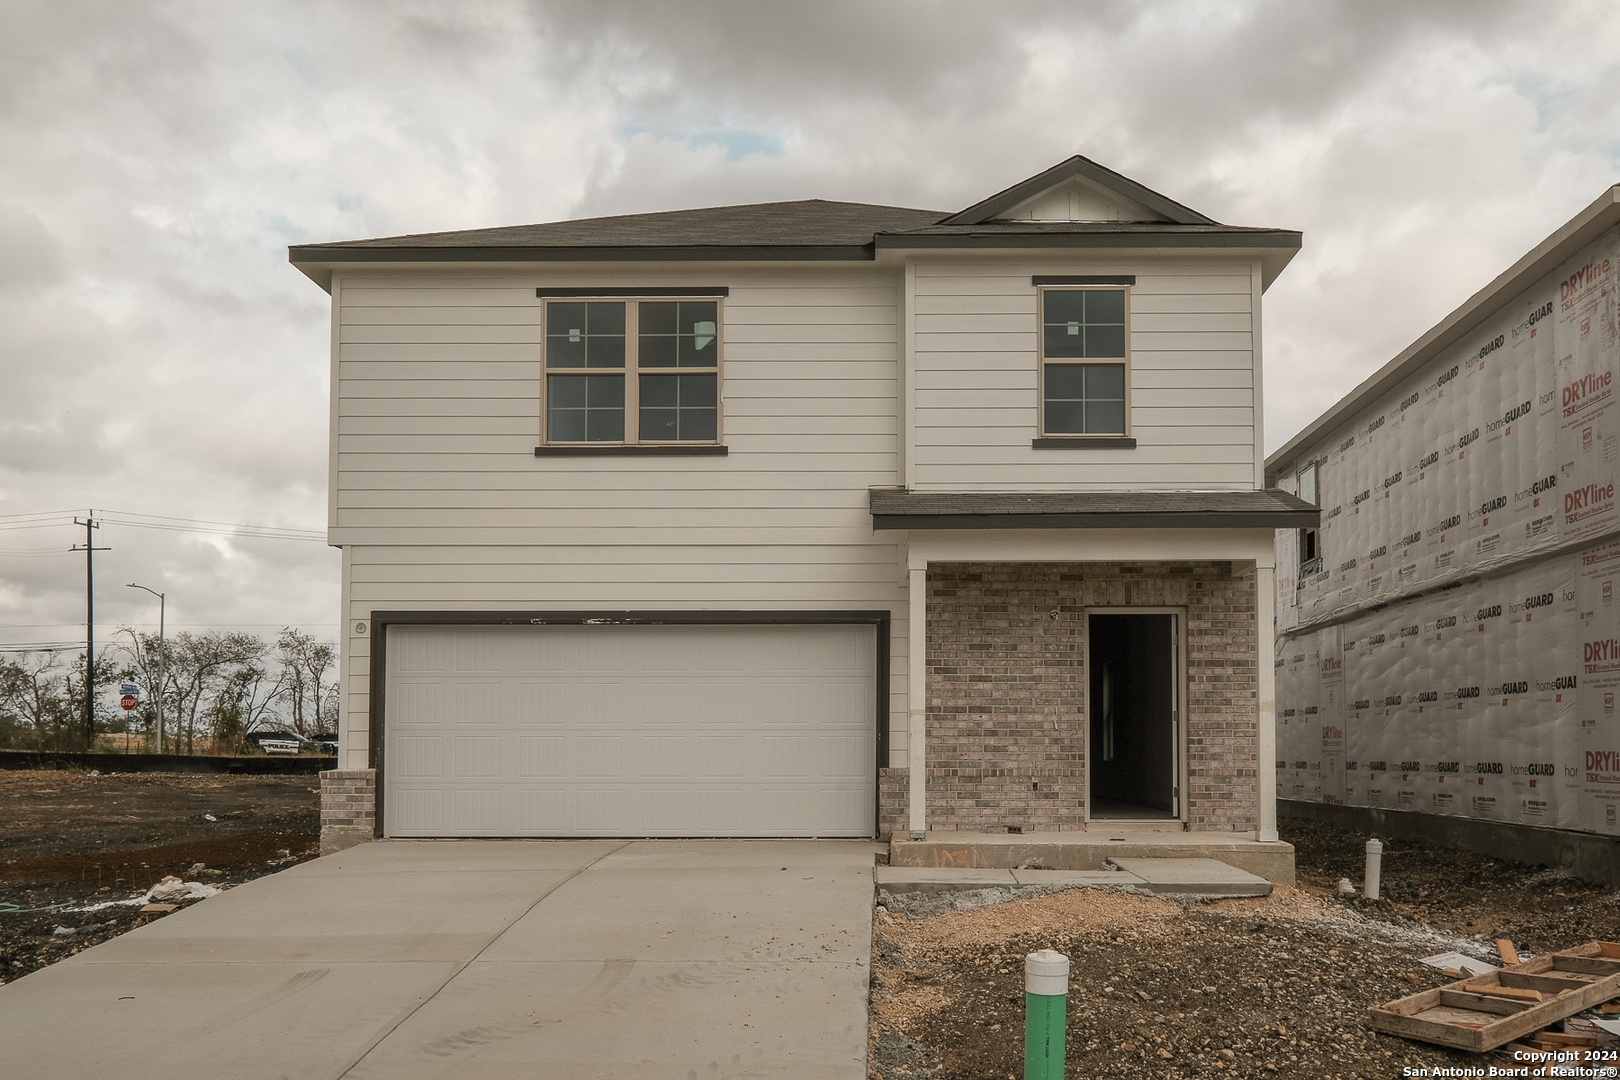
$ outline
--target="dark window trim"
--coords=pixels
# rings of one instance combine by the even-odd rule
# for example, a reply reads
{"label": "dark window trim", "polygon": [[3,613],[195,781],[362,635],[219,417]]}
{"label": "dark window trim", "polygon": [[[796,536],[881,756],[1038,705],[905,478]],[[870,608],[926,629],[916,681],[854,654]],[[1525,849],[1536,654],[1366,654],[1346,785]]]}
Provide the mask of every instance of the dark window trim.
{"label": "dark window trim", "polygon": [[1135,286],[1136,282],[1136,275],[1037,275],[1032,277],[1032,286],[1101,285]]}
{"label": "dark window trim", "polygon": [[534,453],[536,457],[561,456],[627,456],[650,455],[679,456],[728,456],[728,446],[724,444],[639,443],[635,444],[611,444],[595,446],[583,444],[557,444],[535,446]]}
{"label": "dark window trim", "polygon": [[872,836],[877,837],[881,794],[881,769],[888,767],[892,613],[886,609],[760,611],[756,610],[573,610],[549,611],[377,610],[370,611],[369,708],[369,761],[375,777],[374,836],[381,839],[385,834],[384,790],[386,774],[384,755],[388,629],[396,625],[869,625],[875,626],[875,721],[874,802],[872,808]]}
{"label": "dark window trim", "polygon": [[[1099,280],[1082,280],[1085,276],[1072,276],[1068,279],[1031,277],[1036,293],[1037,434],[1032,442],[1032,448],[1074,444],[1043,444],[1043,439],[1118,440],[1111,448],[1135,448],[1133,430],[1133,380],[1134,366],[1132,306],[1133,275],[1128,282],[1119,280],[1121,276],[1103,277]],[[1054,366],[1092,365],[1119,364],[1124,368],[1123,431],[1117,434],[1101,434],[1094,436],[1073,433],[1047,434],[1047,373]],[[1124,356],[1117,358],[1054,358],[1046,356],[1046,328],[1045,323],[1046,295],[1067,290],[1099,292],[1117,290],[1123,294],[1124,314]]]}
{"label": "dark window trim", "polygon": [[729,297],[729,286],[697,286],[693,287],[661,287],[627,288],[616,287],[570,288],[537,287],[536,294],[540,299],[573,298],[701,297]]}
{"label": "dark window trim", "polygon": [[1138,441],[1133,437],[1105,436],[1043,436],[1032,439],[1032,448],[1039,449],[1135,449]]}
{"label": "dark window trim", "polygon": [[[657,368],[645,373],[639,363],[639,345],[632,351],[630,338],[626,336],[626,366],[622,369],[625,382],[625,441],[592,443],[544,442],[535,448],[535,456],[612,456],[625,454],[668,453],[679,455],[725,455],[729,452],[723,443],[629,441],[632,423],[639,425],[639,374],[680,373],[682,369]],[[724,327],[724,306],[719,302],[729,295],[729,288],[721,286],[699,286],[695,290],[685,288],[552,290],[537,287],[537,297],[541,300],[543,321],[540,382],[541,434],[543,440],[547,437],[549,426],[548,411],[549,375],[590,374],[590,369],[551,369],[546,362],[550,315],[545,306],[556,300],[588,298],[624,301],[627,316],[632,303],[636,305],[662,297],[711,299],[716,302],[719,327]],[[723,436],[724,402],[723,328],[715,340],[716,415],[717,439]],[[629,362],[633,354],[638,362],[632,367]],[[704,374],[687,368],[685,374]]]}

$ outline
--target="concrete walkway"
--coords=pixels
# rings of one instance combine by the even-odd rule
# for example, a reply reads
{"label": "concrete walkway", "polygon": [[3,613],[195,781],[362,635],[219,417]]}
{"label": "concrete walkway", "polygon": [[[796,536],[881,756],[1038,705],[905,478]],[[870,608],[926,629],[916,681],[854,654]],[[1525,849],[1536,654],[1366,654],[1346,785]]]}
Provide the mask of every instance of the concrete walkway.
{"label": "concrete walkway", "polygon": [[875,872],[876,888],[895,894],[920,893],[926,895],[994,888],[1015,888],[1033,886],[1052,888],[1127,888],[1163,896],[1260,897],[1271,895],[1274,883],[1216,860],[1195,858],[1119,858],[1111,860],[1115,868],[1103,870],[992,869],[962,870],[903,867],[878,867]]}
{"label": "concrete walkway", "polygon": [[388,841],[363,845],[236,888],[0,988],[0,1072],[34,1080],[105,1076],[128,1080],[204,1076],[243,1078],[704,1078],[742,1077],[864,1080],[874,844],[864,842],[768,841]]}

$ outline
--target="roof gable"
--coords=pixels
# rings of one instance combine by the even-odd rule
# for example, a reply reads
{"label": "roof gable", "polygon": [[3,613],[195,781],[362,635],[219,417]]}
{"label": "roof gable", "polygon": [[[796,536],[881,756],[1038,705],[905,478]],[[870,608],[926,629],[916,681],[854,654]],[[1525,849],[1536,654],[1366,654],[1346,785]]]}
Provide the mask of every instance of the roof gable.
{"label": "roof gable", "polygon": [[[947,225],[975,225],[997,220],[1018,219],[1088,221],[1142,221],[1194,225],[1217,225],[1216,221],[1078,154],[1045,171],[1008,188],[942,221]],[[1069,212],[1104,215],[1060,218],[1043,215],[1058,213],[1065,202]]]}

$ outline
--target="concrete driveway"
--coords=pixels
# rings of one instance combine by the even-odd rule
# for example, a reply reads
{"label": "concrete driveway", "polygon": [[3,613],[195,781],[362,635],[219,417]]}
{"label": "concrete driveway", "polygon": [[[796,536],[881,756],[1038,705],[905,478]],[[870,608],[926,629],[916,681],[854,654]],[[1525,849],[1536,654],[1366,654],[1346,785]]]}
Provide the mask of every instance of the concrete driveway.
{"label": "concrete driveway", "polygon": [[388,841],[363,845],[236,888],[0,988],[0,1072],[31,1078],[226,1076],[241,1078],[769,1078],[864,1080],[874,844],[836,841]]}

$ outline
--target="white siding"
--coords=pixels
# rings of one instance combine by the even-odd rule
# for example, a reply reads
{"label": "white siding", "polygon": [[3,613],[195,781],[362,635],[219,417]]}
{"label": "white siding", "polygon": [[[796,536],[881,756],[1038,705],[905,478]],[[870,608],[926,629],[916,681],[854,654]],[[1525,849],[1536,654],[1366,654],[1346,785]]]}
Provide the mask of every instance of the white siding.
{"label": "white siding", "polygon": [[[478,609],[888,609],[891,613],[889,761],[906,763],[906,607],[902,554],[891,535],[873,536],[867,489],[900,483],[901,292],[907,276],[899,267],[757,268],[705,265],[647,270],[379,271],[339,275],[335,282],[331,540],[345,546],[345,764],[367,763],[370,630],[358,628],[377,610]],[[1255,483],[1256,404],[1254,275],[1246,264],[1140,261],[1098,266],[930,259],[915,263],[914,459],[904,478],[918,490],[1244,489]],[[723,311],[723,436],[729,456],[534,457],[540,437],[541,309],[535,286],[728,285]],[[1035,450],[1035,326],[1032,274],[1132,272],[1133,450]]]}
{"label": "white siding", "polygon": [[[890,759],[904,758],[905,603],[895,543],[872,536],[867,488],[896,483],[897,273],[875,268],[754,271],[703,266],[684,272],[405,273],[365,273],[341,277],[335,338],[334,511],[331,536],[348,554],[345,722],[350,765],[361,765],[368,730],[369,638],[353,628],[375,611],[429,609],[887,609],[894,613],[891,693],[900,712]],[[541,305],[535,286],[595,286],[728,285],[723,311],[724,457],[534,457],[540,437]]]}
{"label": "white siding", "polygon": [[[1248,264],[1122,263],[1059,266],[1034,262],[971,263],[936,260],[917,263],[915,364],[916,452],[911,485],[918,490],[1252,489],[1255,485],[1258,390],[1256,379],[1253,277]],[[1138,441],[1134,450],[1034,449],[1030,442],[1037,435],[1036,298],[1032,275],[1134,273],[1131,295],[1131,435]]]}

